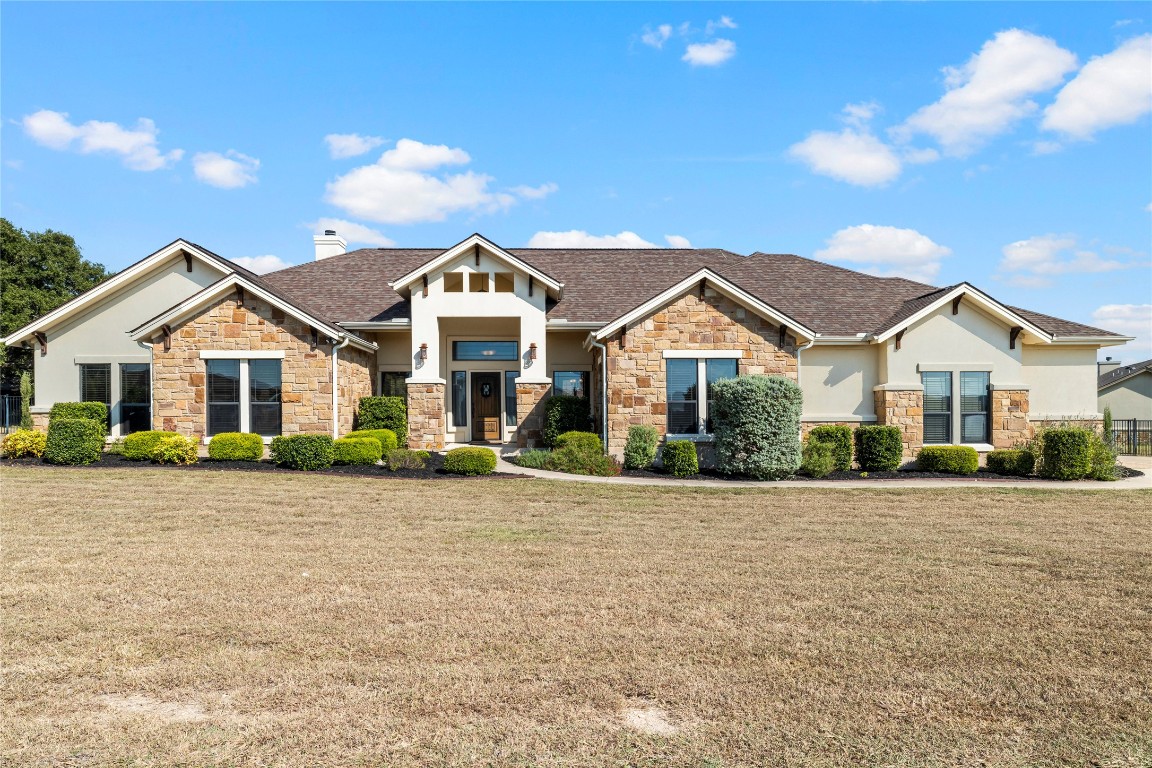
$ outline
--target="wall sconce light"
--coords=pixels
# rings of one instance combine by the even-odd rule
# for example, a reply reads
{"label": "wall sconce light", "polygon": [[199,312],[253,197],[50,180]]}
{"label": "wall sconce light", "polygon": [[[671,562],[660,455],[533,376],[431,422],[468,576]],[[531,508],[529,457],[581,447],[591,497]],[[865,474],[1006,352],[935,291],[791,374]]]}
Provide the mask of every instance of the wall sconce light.
{"label": "wall sconce light", "polygon": [[419,350],[419,354],[418,356],[420,360],[427,360],[428,356],[428,345],[425,343],[421,343]]}
{"label": "wall sconce light", "polygon": [[531,343],[529,347],[529,360],[537,360],[537,343]]}

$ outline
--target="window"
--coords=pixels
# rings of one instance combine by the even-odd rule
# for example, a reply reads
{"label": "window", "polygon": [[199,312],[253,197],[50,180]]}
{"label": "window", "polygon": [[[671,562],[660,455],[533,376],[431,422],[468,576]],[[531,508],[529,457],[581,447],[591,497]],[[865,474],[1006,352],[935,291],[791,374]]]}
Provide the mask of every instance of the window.
{"label": "window", "polygon": [[504,293],[510,293],[514,292],[514,274],[510,272],[498,272],[494,274],[494,286],[495,292]]}
{"label": "window", "polygon": [[453,359],[459,361],[483,361],[487,360],[500,361],[519,361],[518,341],[453,341]]}
{"label": "window", "polygon": [[489,292],[489,275],[485,272],[473,272],[468,274],[469,292]]}
{"label": "window", "polygon": [[282,361],[278,359],[207,359],[206,363],[207,385],[207,431],[209,436],[225,432],[249,432],[267,436],[279,435],[282,427]]}
{"label": "window", "polygon": [[960,372],[960,394],[961,442],[967,444],[988,442],[988,420],[990,374],[986,372]]}
{"label": "window", "polygon": [[515,382],[519,375],[520,371],[505,371],[504,384],[506,426],[513,427],[517,426],[517,409],[516,386]]}
{"label": "window", "polygon": [[453,427],[467,427],[467,371],[452,371],[452,383]]}
{"label": "window", "polygon": [[281,371],[282,361],[278,359],[252,360],[248,361],[250,415],[248,431],[265,436],[279,435],[281,431],[281,392],[282,382]]}
{"label": "window", "polygon": [[108,420],[105,426],[110,432],[111,424],[111,364],[83,364],[79,365],[80,373],[80,400],[86,402],[102,402],[108,407]]}
{"label": "window", "polygon": [[120,364],[120,430],[122,435],[151,429],[151,415],[150,366],[146,363],[139,364]]}
{"label": "window", "polygon": [[208,418],[207,423],[208,434],[213,435],[225,432],[241,432],[240,413],[240,360],[219,360],[211,359],[206,361]]}
{"label": "window", "polygon": [[951,396],[951,371],[941,372],[922,372],[922,383],[924,388],[923,407],[924,444],[947,444],[951,442],[951,423],[952,419]]}
{"label": "window", "polygon": [[459,293],[463,292],[463,288],[464,282],[462,273],[454,272],[447,272],[443,274],[444,292]]}
{"label": "window", "polygon": [[554,371],[553,376],[553,385],[555,394],[575,396],[585,398],[589,396],[589,371]]}
{"label": "window", "polygon": [[[670,358],[666,361],[667,395],[667,429],[670,434],[688,434],[711,433],[712,424],[708,414],[711,403],[712,384],[720,380],[734,378],[738,375],[738,361],[734,358]],[[703,400],[699,397],[701,390],[706,394]]]}
{"label": "window", "polygon": [[406,379],[411,376],[411,372],[381,372],[380,377],[381,384],[379,393],[383,396],[394,396],[407,398],[407,388]]}

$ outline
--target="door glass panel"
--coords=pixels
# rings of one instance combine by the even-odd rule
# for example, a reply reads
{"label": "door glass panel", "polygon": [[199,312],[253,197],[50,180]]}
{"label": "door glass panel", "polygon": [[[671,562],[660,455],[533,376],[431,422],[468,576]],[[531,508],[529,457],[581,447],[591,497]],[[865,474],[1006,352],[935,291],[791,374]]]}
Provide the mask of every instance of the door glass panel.
{"label": "door glass panel", "polygon": [[670,434],[692,434],[698,432],[698,418],[697,395],[698,386],[697,363],[696,359],[666,359],[668,424],[667,429]]}
{"label": "door glass panel", "polygon": [[467,371],[453,371],[452,376],[453,427],[462,427],[467,425]]}
{"label": "door glass panel", "polygon": [[505,416],[506,426],[515,427],[517,423],[517,409],[516,386],[515,381],[519,375],[519,371],[506,371],[504,380],[505,396]]}

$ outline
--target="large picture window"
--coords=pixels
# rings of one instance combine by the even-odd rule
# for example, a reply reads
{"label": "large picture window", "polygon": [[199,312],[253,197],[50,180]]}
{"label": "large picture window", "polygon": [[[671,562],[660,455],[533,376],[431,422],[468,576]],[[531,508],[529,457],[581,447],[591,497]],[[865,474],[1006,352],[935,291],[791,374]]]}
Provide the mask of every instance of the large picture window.
{"label": "large picture window", "polygon": [[947,444],[951,442],[952,396],[951,372],[947,371],[922,373],[922,384],[924,388],[923,416],[924,444]]}
{"label": "large picture window", "polygon": [[209,436],[225,432],[247,432],[259,434],[266,437],[279,435],[282,430],[282,361],[278,359],[262,359],[206,359],[207,419],[207,432]]}
{"label": "large picture window", "polygon": [[80,375],[80,400],[86,402],[102,402],[108,407],[108,419],[105,426],[110,432],[111,426],[111,410],[112,406],[111,391],[111,364],[104,363],[102,364],[83,364],[79,365]]}
{"label": "large picture window", "polygon": [[734,358],[668,358],[666,362],[667,408],[667,430],[669,434],[709,434],[712,430],[712,423],[709,414],[713,384],[718,381],[738,377],[738,361]]}
{"label": "large picture window", "polygon": [[553,383],[554,393],[560,395],[566,395],[584,398],[589,397],[589,371],[554,371],[553,376]]}
{"label": "large picture window", "polygon": [[457,361],[517,361],[519,357],[517,341],[453,341],[453,359]]}
{"label": "large picture window", "polygon": [[122,435],[151,429],[151,407],[150,366],[146,363],[134,363],[130,364],[120,364],[120,430]]}
{"label": "large picture window", "polygon": [[960,372],[960,398],[961,442],[966,444],[977,443],[984,443],[988,441],[988,423],[990,373],[985,372]]}

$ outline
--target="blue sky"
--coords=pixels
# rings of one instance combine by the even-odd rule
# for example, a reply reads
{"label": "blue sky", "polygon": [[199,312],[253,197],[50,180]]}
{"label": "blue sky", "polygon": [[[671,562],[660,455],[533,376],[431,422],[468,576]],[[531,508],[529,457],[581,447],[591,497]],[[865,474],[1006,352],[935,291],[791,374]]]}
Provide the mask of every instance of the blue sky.
{"label": "blue sky", "polygon": [[478,230],[502,245],[681,245],[794,253],[880,274],[903,274],[941,286],[967,280],[1006,302],[1140,336],[1136,344],[1104,352],[1132,362],[1152,355],[1152,10],[1148,3],[746,4],[82,4],[9,2],[0,6],[1,213],[22,229],[60,229],[76,237],[86,256],[117,270],[179,236],[262,268],[311,259],[313,230],[334,225],[354,246],[447,246]]}

